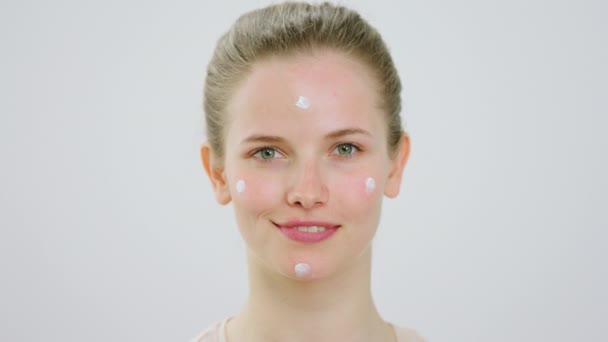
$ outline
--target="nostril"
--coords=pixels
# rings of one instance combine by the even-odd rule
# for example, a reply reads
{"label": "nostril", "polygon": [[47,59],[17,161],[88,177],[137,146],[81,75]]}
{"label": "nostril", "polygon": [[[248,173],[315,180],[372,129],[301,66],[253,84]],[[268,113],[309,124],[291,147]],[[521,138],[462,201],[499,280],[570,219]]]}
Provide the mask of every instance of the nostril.
{"label": "nostril", "polygon": [[311,208],[326,202],[329,196],[328,190],[322,182],[297,182],[286,194],[286,199],[289,205],[304,208]]}

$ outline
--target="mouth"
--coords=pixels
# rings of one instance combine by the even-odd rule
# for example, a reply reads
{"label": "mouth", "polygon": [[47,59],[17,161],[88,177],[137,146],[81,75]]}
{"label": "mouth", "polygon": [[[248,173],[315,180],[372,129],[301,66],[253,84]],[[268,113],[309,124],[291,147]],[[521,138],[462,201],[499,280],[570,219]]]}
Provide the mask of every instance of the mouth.
{"label": "mouth", "polygon": [[340,225],[327,222],[317,221],[303,221],[296,220],[283,223],[278,223],[272,222],[286,237],[293,241],[304,243],[317,243],[325,240],[331,237],[340,227]]}

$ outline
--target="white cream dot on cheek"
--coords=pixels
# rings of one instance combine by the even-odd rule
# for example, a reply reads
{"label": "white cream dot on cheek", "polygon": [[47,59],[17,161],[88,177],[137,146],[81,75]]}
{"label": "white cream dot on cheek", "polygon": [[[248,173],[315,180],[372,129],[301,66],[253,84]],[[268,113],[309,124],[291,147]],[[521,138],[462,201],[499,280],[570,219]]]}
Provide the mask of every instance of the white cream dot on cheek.
{"label": "white cream dot on cheek", "polygon": [[294,271],[297,277],[300,278],[305,278],[309,277],[311,272],[311,268],[309,264],[305,263],[299,263],[294,266]]}
{"label": "white cream dot on cheek", "polygon": [[365,189],[367,193],[370,193],[374,191],[376,187],[376,183],[374,178],[370,177],[368,177],[365,182]]}
{"label": "white cream dot on cheek", "polygon": [[310,107],[310,101],[307,97],[301,96],[300,95],[295,105],[299,108],[302,109],[306,110],[307,109]]}
{"label": "white cream dot on cheek", "polygon": [[245,181],[243,180],[238,180],[236,184],[236,191],[239,193],[243,193],[245,191],[246,187]]}

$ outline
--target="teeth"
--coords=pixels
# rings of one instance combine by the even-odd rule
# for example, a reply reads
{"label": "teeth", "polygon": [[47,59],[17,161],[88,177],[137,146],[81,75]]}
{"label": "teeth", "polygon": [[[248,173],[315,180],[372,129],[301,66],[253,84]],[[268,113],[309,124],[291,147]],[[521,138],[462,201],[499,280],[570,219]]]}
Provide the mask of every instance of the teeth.
{"label": "teeth", "polygon": [[325,227],[315,226],[311,226],[307,227],[301,226],[303,227],[298,227],[294,228],[300,231],[313,233],[322,232],[326,230],[326,228]]}

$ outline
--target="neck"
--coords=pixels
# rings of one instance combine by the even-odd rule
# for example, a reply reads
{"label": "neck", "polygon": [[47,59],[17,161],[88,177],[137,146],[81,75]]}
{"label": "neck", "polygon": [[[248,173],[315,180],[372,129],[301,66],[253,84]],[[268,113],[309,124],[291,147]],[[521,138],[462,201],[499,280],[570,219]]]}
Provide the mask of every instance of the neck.
{"label": "neck", "polygon": [[228,324],[228,341],[392,341],[392,328],[383,321],[377,311],[372,299],[370,287],[371,263],[371,246],[350,267],[340,273],[327,278],[310,281],[298,281],[270,272],[263,266],[259,264],[254,255],[248,254],[249,268],[250,295],[242,311]]}

